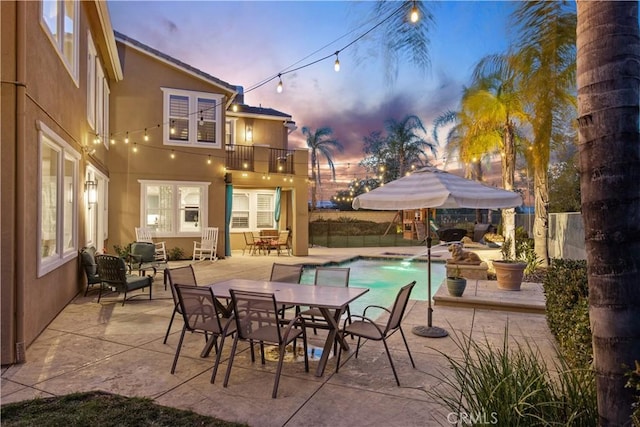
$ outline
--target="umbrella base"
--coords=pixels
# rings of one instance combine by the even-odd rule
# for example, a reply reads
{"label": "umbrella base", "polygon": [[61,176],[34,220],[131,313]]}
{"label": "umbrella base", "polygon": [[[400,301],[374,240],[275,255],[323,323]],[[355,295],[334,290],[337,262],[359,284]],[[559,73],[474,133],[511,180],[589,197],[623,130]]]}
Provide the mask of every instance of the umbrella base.
{"label": "umbrella base", "polygon": [[432,326],[416,326],[412,328],[413,334],[424,337],[435,338],[440,338],[448,336],[448,332],[440,327]]}

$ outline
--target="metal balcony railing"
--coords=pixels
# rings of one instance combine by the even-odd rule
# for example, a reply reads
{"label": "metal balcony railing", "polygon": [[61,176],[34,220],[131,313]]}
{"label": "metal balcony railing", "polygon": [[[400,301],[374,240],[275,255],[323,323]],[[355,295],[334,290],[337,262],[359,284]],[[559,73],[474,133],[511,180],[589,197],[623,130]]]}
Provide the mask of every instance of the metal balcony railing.
{"label": "metal balcony railing", "polygon": [[[256,148],[252,146],[233,144],[226,144],[226,168],[230,170],[234,170],[255,171],[255,152]],[[294,150],[280,149],[269,148],[268,159],[268,169],[269,173],[291,174],[295,174],[294,165]],[[267,149],[259,147],[258,149]]]}
{"label": "metal balcony railing", "polygon": [[230,170],[239,170],[254,171],[254,147],[234,144],[226,144],[226,168]]}
{"label": "metal balcony railing", "polygon": [[270,149],[269,158],[269,173],[294,174],[294,150],[278,149]]}

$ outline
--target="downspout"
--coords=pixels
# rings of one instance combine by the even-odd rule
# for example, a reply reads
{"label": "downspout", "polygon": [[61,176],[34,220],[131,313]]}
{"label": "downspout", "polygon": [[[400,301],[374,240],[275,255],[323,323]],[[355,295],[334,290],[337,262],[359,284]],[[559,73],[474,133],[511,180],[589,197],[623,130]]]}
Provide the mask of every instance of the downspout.
{"label": "downspout", "polygon": [[[26,139],[25,113],[26,109],[26,31],[27,26],[26,11],[27,2],[17,1],[16,6],[16,82],[16,109],[15,113],[16,121],[16,138],[15,142],[16,150],[16,186],[14,195],[16,212],[15,219],[17,234],[24,234],[25,227],[24,218],[25,179]],[[25,281],[24,268],[17,260],[24,260],[25,239],[16,235],[14,257],[15,269],[15,363],[22,363],[26,361],[24,334],[24,320],[25,316],[24,307],[24,287]]]}

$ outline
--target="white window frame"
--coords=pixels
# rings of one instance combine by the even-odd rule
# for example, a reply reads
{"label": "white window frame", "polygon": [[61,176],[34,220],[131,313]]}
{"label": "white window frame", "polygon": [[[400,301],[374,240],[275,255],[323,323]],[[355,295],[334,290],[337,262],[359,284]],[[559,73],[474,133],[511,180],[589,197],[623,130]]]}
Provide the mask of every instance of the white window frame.
{"label": "white window frame", "polygon": [[[163,127],[163,140],[165,145],[181,146],[190,145],[188,146],[223,149],[225,137],[224,132],[225,126],[222,126],[222,108],[224,107],[222,94],[184,90],[161,87],[163,94],[163,122],[169,124]],[[171,135],[170,131],[172,127],[169,111],[170,99],[171,95],[188,97],[188,139],[184,141],[170,139]],[[215,101],[216,105],[213,120],[209,120],[215,123],[215,142],[198,142],[197,137],[198,123],[200,119],[200,113],[198,110],[198,99]]]}
{"label": "white window frame", "polygon": [[225,125],[225,146],[227,150],[232,151],[235,149],[236,141],[236,130],[237,118],[227,118]]}
{"label": "white window frame", "polygon": [[[71,41],[72,45],[71,47],[72,51],[70,61],[65,55],[64,48],[65,40],[64,33],[65,29],[66,7],[67,2],[64,0],[42,0],[40,5],[41,9],[40,18],[41,26],[54,46],[58,55],[72,78],[76,86],[79,87],[79,81],[78,77],[79,71],[79,26],[80,15],[79,0],[73,0],[73,15],[74,19],[72,25],[73,32]],[[48,9],[44,7],[45,2],[56,4],[56,15],[51,17],[52,24],[56,26],[54,35],[45,16],[44,16]]]}
{"label": "white window frame", "polygon": [[[199,237],[203,228],[208,226],[208,188],[211,182],[187,181],[173,181],[151,180],[139,180],[140,186],[140,227],[147,227],[147,188],[150,186],[173,186],[172,199],[172,224],[170,232],[156,230],[153,234],[157,237]],[[199,222],[200,222],[198,231],[179,231],[178,222],[182,217],[180,214],[183,210],[180,205],[180,201],[177,196],[179,187],[201,187],[201,193]]]}
{"label": "white window frame", "polygon": [[90,127],[94,130],[96,129],[96,70],[97,52],[90,31],[87,31],[87,107],[87,120]]}
{"label": "white window frame", "polygon": [[[246,195],[249,199],[249,207],[248,211],[249,215],[249,228],[239,227],[233,227],[233,219],[235,212],[236,214],[235,206],[232,206],[232,218],[230,227],[232,232],[257,231],[265,229],[273,229],[277,227],[277,223],[273,217],[273,213],[275,210],[275,190],[257,189],[258,190],[244,189],[233,189],[233,195]],[[263,227],[258,227],[257,223],[258,205],[257,200],[259,195],[272,195],[272,222],[269,226]],[[246,212],[244,209],[242,212]]]}
{"label": "white window frame", "polygon": [[96,135],[108,150],[109,144],[109,98],[110,92],[107,79],[105,76],[104,70],[98,58],[96,58],[95,67],[96,75],[95,88],[95,118],[96,116],[95,131]]}
{"label": "white window frame", "polygon": [[109,119],[110,95],[110,91],[107,78],[103,74],[102,83],[101,81],[103,93],[102,104],[102,117],[98,118],[101,119],[103,124],[101,137],[103,145],[109,150],[109,128],[110,124]]}
{"label": "white window frame", "polygon": [[[70,145],[43,123],[38,121],[37,124],[38,134],[38,211],[37,236],[38,247],[37,254],[37,276],[41,277],[68,262],[76,259],[78,250],[78,227],[79,171],[80,153],[73,149]],[[44,237],[43,230],[43,198],[44,190],[43,185],[42,155],[44,145],[56,152],[58,160],[56,175],[57,179],[53,184],[56,190],[55,205],[55,239],[56,243],[54,251],[49,256],[44,256],[41,245]],[[65,161],[71,161],[73,165],[71,182],[65,182]],[[69,241],[65,245],[65,232]],[[70,230],[65,230],[65,224],[69,225]],[[66,223],[65,218],[71,221]]]}

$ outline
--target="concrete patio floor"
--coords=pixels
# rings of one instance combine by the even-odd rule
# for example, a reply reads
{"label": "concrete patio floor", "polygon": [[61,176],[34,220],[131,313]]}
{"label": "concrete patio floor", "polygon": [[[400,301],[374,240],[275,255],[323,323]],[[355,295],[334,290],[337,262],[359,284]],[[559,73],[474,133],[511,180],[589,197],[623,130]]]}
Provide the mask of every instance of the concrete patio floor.
{"label": "concrete patio floor", "polygon": [[[436,339],[420,337],[411,333],[412,326],[427,324],[427,302],[411,300],[402,324],[417,367],[412,368],[400,335],[395,333],[389,342],[402,387],[397,387],[382,344],[368,341],[361,349],[358,359],[354,359],[355,340],[348,354],[343,354],[340,372],[335,374],[335,357],[330,359],[323,377],[313,375],[318,361],[311,360],[310,372],[306,373],[302,362],[284,363],[277,399],[271,398],[276,363],[267,361],[266,365],[250,362],[248,345],[240,344],[242,352],[235,359],[228,388],[221,387],[231,345],[227,340],[215,384],[210,384],[214,353],[207,358],[198,357],[204,343],[201,334],[187,334],[175,374],[169,373],[183,321],[177,316],[167,343],[162,343],[173,307],[170,291],[165,292],[160,273],[154,284],[153,301],[141,296],[121,305],[121,295],[109,294],[97,303],[97,292],[91,292],[85,297],[81,294],[72,301],[26,351],[26,363],[1,368],[1,404],[39,397],[48,397],[83,391],[102,390],[127,396],[147,397],[162,405],[185,409],[231,421],[245,422],[252,426],[416,426],[449,425],[448,410],[426,392],[443,386],[440,378],[448,371],[447,360],[442,354],[458,358],[461,354],[455,340],[463,336],[501,345],[508,324],[509,339],[522,343],[528,342],[539,349],[545,359],[553,360],[555,353],[554,340],[548,329],[544,314],[503,311],[499,300],[521,300],[518,304],[544,304],[544,297],[539,284],[523,284],[523,292],[500,291],[481,281],[471,285],[462,299],[481,293],[482,298],[495,301],[490,310],[472,305],[434,305],[433,324],[447,330],[450,336]],[[273,262],[313,264],[342,261],[359,256],[378,256],[395,252],[418,254],[424,251],[423,247],[409,248],[311,248],[308,257],[242,255],[242,251],[234,251],[232,256],[213,263],[207,261],[194,263],[198,282],[202,284],[229,278],[267,279]],[[309,330],[310,344],[320,346],[323,341],[322,330],[317,337]]]}

